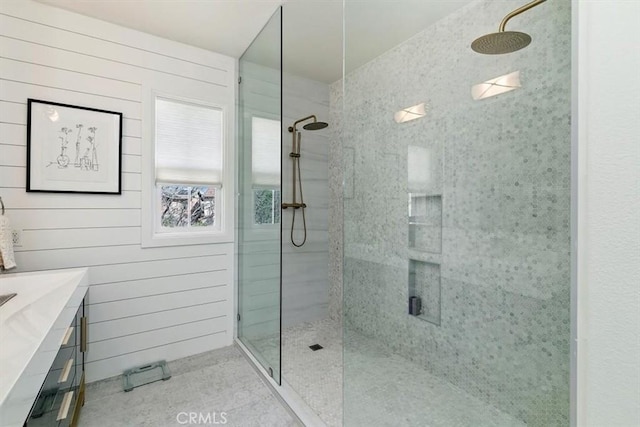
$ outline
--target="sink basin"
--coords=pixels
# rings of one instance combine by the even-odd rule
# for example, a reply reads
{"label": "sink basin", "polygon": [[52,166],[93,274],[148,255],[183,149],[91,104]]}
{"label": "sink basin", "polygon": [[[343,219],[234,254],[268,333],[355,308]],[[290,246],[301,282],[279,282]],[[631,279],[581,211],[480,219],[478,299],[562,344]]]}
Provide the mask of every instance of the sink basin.
{"label": "sink basin", "polygon": [[0,295],[0,306],[1,306],[17,295],[16,293],[10,293],[12,294]]}

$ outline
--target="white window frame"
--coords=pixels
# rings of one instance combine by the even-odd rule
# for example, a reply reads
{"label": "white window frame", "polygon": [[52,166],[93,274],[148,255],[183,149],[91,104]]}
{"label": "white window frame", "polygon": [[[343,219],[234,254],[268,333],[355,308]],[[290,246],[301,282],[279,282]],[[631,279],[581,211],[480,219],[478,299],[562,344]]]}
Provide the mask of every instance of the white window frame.
{"label": "white window frame", "polygon": [[[156,247],[222,243],[234,242],[234,201],[235,181],[234,176],[233,107],[230,103],[216,102],[199,98],[185,97],[174,94],[146,88],[143,99],[143,119],[146,123],[143,129],[142,152],[142,199],[141,220],[142,230],[141,243],[142,247]],[[222,111],[222,170],[223,182],[221,186],[216,186],[215,211],[215,225],[202,230],[191,227],[169,229],[160,225],[161,185],[188,185],[182,184],[156,182],[155,147],[156,112],[155,107],[157,98],[218,109]],[[213,185],[201,184],[210,187]]]}

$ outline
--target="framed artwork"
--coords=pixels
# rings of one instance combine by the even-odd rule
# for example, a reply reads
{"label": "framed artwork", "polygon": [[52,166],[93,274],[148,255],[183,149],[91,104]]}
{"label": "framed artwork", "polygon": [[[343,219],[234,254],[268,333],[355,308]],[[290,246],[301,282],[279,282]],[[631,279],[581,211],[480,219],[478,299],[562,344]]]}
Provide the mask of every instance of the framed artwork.
{"label": "framed artwork", "polygon": [[122,113],[32,99],[28,99],[27,138],[27,164],[26,191],[33,192],[89,193],[110,194],[121,194]]}

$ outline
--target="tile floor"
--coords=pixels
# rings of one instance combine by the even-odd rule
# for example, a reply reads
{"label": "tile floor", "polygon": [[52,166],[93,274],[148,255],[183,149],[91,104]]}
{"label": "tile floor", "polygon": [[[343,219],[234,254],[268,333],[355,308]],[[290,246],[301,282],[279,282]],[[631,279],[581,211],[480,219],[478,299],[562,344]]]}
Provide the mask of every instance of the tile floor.
{"label": "tile floor", "polygon": [[127,393],[122,392],[122,377],[117,377],[88,384],[85,403],[79,421],[79,427],[124,427],[151,426],[156,427],[188,425],[188,415],[177,415],[184,412],[202,413],[204,417],[216,415],[215,420],[221,421],[221,411],[226,413],[227,426],[250,427],[291,427],[300,425],[284,408],[267,387],[237,348],[232,346],[168,363],[173,377],[167,381],[160,381],[137,388]]}
{"label": "tile floor", "polygon": [[[387,426],[454,427],[521,427],[523,423],[431,374],[420,366],[392,353],[377,341],[352,331],[347,332],[347,345],[343,356],[342,333],[339,324],[328,320],[294,326],[283,331],[283,377],[329,427],[343,426],[343,357],[345,365],[344,410],[344,424],[351,427]],[[272,394],[236,347],[229,347],[168,363],[173,376],[169,381],[152,383],[126,393],[122,392],[122,377],[88,384],[85,404],[79,422],[80,427],[186,426],[184,415],[178,420],[178,413],[193,412],[207,414],[226,412],[227,426],[252,427],[279,427],[300,426]],[[308,347],[318,343],[324,348],[314,352]]]}
{"label": "tile floor", "polygon": [[[301,324],[285,329],[282,336],[282,377],[300,396],[315,413],[330,427],[342,426],[342,331],[338,324],[330,320],[322,320],[315,322]],[[324,348],[313,352],[308,346],[319,343]]]}
{"label": "tile floor", "polygon": [[[354,331],[348,331],[346,335],[346,347],[344,355],[344,425],[352,427],[384,426],[477,427],[515,427],[524,426],[523,422],[472,396],[430,373],[422,367],[389,351],[382,343]],[[343,398],[342,379],[343,373],[342,332],[339,324],[328,320],[303,324],[285,330],[283,334],[283,380],[288,382],[329,427],[342,427]],[[308,346],[316,343],[322,345],[323,349],[313,352]]]}

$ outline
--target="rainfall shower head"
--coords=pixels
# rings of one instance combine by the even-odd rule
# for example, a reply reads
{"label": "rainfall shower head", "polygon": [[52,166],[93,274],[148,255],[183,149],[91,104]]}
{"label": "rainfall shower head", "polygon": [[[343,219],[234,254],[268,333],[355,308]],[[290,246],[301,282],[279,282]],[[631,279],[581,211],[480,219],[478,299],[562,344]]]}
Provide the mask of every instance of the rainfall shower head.
{"label": "rainfall shower head", "polygon": [[322,129],[328,127],[328,123],[324,122],[315,121],[315,122],[310,123],[303,126],[303,129],[312,131]]}
{"label": "rainfall shower head", "polygon": [[534,0],[511,12],[502,20],[498,32],[485,35],[478,38],[472,42],[471,47],[475,52],[483,54],[502,54],[511,53],[522,49],[530,44],[532,39],[528,34],[522,32],[512,31],[505,31],[506,23],[512,18],[546,1],[547,0]]}
{"label": "rainfall shower head", "polygon": [[514,52],[523,48],[529,45],[532,39],[528,34],[514,31],[503,31],[482,36],[473,41],[471,48],[476,52],[483,54],[504,54]]}
{"label": "rainfall shower head", "polygon": [[310,115],[310,116],[297,120],[293,125],[288,128],[288,132],[293,132],[298,129],[295,127],[300,123],[308,120],[313,118],[313,121],[303,126],[303,129],[311,131],[319,130],[327,127],[329,123],[318,121],[315,115]]}

